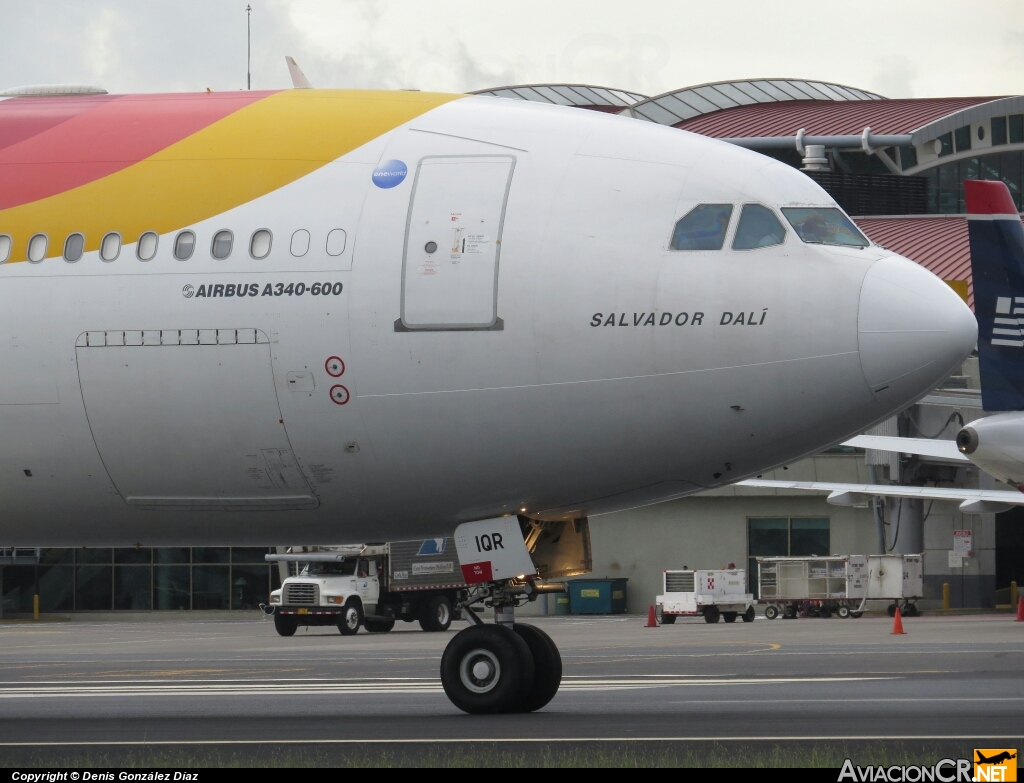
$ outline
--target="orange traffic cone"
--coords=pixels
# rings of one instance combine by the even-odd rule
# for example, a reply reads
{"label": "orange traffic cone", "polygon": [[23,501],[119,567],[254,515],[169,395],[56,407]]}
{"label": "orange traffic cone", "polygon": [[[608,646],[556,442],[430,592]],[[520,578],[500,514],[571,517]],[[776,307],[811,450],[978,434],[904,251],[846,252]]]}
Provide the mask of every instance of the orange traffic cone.
{"label": "orange traffic cone", "polygon": [[649,610],[647,622],[645,627],[650,628],[658,628],[658,623],[656,617],[655,609],[654,605],[650,605]]}
{"label": "orange traffic cone", "polygon": [[1024,622],[1024,596],[1020,596],[1018,602],[1016,621],[1019,622]]}
{"label": "orange traffic cone", "polygon": [[891,634],[896,635],[901,635],[905,634],[902,623],[901,612],[897,606],[894,617],[894,625]]}

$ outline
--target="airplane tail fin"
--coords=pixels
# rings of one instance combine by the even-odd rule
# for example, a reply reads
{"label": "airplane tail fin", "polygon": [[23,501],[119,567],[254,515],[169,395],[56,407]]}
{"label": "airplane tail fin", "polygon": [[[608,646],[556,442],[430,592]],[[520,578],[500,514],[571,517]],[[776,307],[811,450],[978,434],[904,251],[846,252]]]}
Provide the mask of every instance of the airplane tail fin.
{"label": "airplane tail fin", "polygon": [[987,411],[1024,411],[1024,227],[1007,186],[1001,181],[965,180],[965,187],[976,318],[979,326],[978,345],[983,407]]}
{"label": "airplane tail fin", "polygon": [[295,60],[290,56],[285,56],[286,62],[293,85],[294,89],[312,89],[312,85],[302,71]]}

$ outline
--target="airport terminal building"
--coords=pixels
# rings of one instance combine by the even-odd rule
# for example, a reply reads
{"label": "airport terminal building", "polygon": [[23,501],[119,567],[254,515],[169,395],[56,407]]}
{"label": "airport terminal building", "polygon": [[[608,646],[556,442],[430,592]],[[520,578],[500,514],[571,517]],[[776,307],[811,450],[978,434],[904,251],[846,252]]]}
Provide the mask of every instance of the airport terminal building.
{"label": "airport terminal building", "polygon": [[[802,170],[833,196],[872,240],[921,264],[952,285],[972,305],[973,297],[963,183],[966,179],[1001,179],[1007,184],[1019,210],[1024,210],[1024,96],[892,99],[848,86],[796,79],[751,79],[694,86],[651,97],[609,88],[561,84],[502,87],[479,93],[510,99],[542,102],[623,115],[639,122],[652,122],[741,145]],[[823,494],[729,486],[672,502],[590,518],[595,577],[628,578],[629,611],[643,612],[660,591],[664,568],[719,568],[731,562],[754,569],[757,555],[875,554],[881,549],[923,554],[926,598],[940,600],[943,584],[949,584],[953,607],[1003,604],[1010,581],[1024,582],[1024,511],[964,516],[953,502],[888,501],[882,510],[828,505]],[[9,613],[31,612],[32,596],[39,593],[42,611],[254,609],[279,582],[279,570],[263,562],[268,549],[228,548],[156,549],[2,550],[2,611]],[[838,448],[763,476],[777,479],[992,487],[992,479],[972,467],[898,454]],[[910,409],[875,429],[875,433],[952,440],[961,425],[983,416],[976,360],[968,359],[959,373]],[[953,530],[972,531],[973,552],[960,568],[950,566]]]}

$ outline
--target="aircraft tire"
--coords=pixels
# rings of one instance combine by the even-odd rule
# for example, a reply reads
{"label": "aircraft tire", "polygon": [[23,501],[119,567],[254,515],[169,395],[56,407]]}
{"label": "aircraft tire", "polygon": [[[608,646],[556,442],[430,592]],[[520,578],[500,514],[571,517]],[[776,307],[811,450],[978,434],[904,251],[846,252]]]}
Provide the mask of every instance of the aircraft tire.
{"label": "aircraft tire", "polygon": [[500,714],[520,711],[524,696],[532,693],[534,677],[534,661],[529,647],[522,637],[510,629],[496,625],[474,625],[462,630],[451,639],[442,656],[440,671],[442,685],[447,696],[456,707],[470,714]]}
{"label": "aircraft tire", "polygon": [[451,600],[445,595],[436,595],[430,599],[424,607],[418,622],[425,632],[446,632],[452,623],[453,612]]}
{"label": "aircraft tire", "polygon": [[296,632],[297,628],[297,621],[292,617],[274,613],[274,623],[275,629],[280,636],[287,637],[293,636]]}
{"label": "aircraft tire", "polygon": [[342,616],[338,623],[339,632],[343,635],[354,635],[358,633],[359,628],[363,623],[363,615],[360,603],[355,598],[350,598],[345,605]]}
{"label": "aircraft tire", "polygon": [[395,623],[395,619],[381,621],[379,620],[364,619],[363,624],[368,633],[386,633],[391,631],[394,627]]}
{"label": "aircraft tire", "polygon": [[743,622],[748,623],[753,622],[755,618],[755,611],[753,606],[750,606],[741,616]]}
{"label": "aircraft tire", "polygon": [[532,655],[534,664],[534,679],[533,686],[523,698],[518,712],[532,712],[545,707],[558,692],[562,675],[562,663],[559,651],[550,636],[540,629],[529,624],[515,623],[512,629],[528,646]]}
{"label": "aircraft tire", "polygon": [[726,623],[733,623],[736,621],[738,613],[734,612],[726,612],[721,614]]}

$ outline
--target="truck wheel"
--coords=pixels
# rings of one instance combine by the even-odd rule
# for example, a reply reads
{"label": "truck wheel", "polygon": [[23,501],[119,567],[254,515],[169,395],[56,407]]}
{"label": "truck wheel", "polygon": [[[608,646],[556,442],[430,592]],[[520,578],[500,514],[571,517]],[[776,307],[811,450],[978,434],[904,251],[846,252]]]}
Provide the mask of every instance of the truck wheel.
{"label": "truck wheel", "polygon": [[353,635],[357,633],[361,624],[363,623],[363,616],[360,603],[355,598],[350,598],[344,608],[341,618],[338,623],[339,632],[343,635]]}
{"label": "truck wheel", "polygon": [[797,609],[795,605],[790,604],[783,607],[783,619],[792,619],[796,618],[797,614]]}
{"label": "truck wheel", "polygon": [[830,606],[826,604],[822,604],[819,609],[819,616],[824,619],[827,619],[831,617],[832,611]]}
{"label": "truck wheel", "polygon": [[726,623],[734,623],[737,618],[737,612],[723,612],[722,616]]}
{"label": "truck wheel", "polygon": [[841,619],[846,619],[850,617],[851,613],[850,608],[846,605],[841,604],[837,607],[836,612],[837,616]]}
{"label": "truck wheel", "polygon": [[894,602],[887,607],[887,613],[890,618],[895,617],[897,606]]}
{"label": "truck wheel", "polygon": [[296,632],[297,628],[297,622],[293,617],[274,613],[274,625],[277,632],[280,636],[287,637],[293,636]]}
{"label": "truck wheel", "polygon": [[558,649],[550,636],[535,626],[521,623],[515,623],[512,630],[527,644],[533,657],[534,665],[534,680],[532,689],[524,696],[519,708],[520,712],[532,712],[540,709],[550,702],[559,689],[562,673],[562,662]]}
{"label": "truck wheel", "polygon": [[755,611],[753,606],[750,606],[741,616],[743,622],[748,623],[753,622],[755,618]]}
{"label": "truck wheel", "polygon": [[422,629],[428,632],[440,632],[447,631],[452,621],[452,605],[450,599],[444,595],[436,595],[429,600],[424,608],[419,621]]}
{"label": "truck wheel", "polygon": [[530,648],[520,635],[505,627],[496,625],[475,625],[462,630],[452,638],[444,651],[440,668],[440,676],[445,693],[455,706],[469,714],[497,714],[518,711],[523,703],[523,696],[531,694],[534,680],[534,663]]}
{"label": "truck wheel", "polygon": [[395,623],[395,619],[387,620],[378,620],[364,619],[363,624],[368,633],[386,633],[391,631],[394,627]]}
{"label": "truck wheel", "polygon": [[768,605],[765,609],[765,618],[769,620],[773,620],[777,618],[779,614],[779,611],[777,607],[773,605]]}
{"label": "truck wheel", "polygon": [[668,625],[675,624],[678,615],[672,614],[662,615],[660,620],[660,624],[664,625]]}
{"label": "truck wheel", "polygon": [[718,623],[720,616],[720,610],[715,606],[710,606],[705,608],[704,615],[705,622],[711,624]]}

